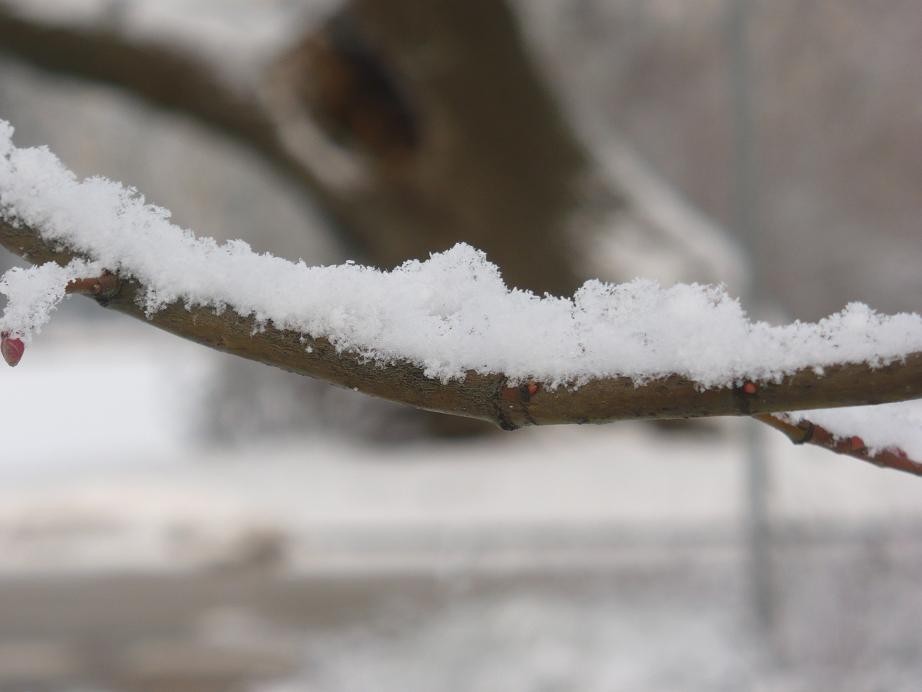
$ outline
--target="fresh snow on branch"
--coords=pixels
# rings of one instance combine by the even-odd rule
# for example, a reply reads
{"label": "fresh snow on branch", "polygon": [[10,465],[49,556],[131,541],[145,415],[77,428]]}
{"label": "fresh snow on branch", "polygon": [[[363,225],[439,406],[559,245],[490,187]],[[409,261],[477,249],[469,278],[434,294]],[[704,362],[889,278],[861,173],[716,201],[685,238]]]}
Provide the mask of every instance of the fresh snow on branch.
{"label": "fresh snow on branch", "polygon": [[97,272],[103,268],[137,280],[145,289],[142,306],[150,314],[173,302],[225,309],[310,336],[328,338],[336,347],[382,363],[405,359],[424,368],[428,376],[445,381],[463,377],[466,370],[505,374],[515,380],[534,378],[552,386],[622,375],[640,382],[675,373],[692,379],[703,387],[730,386],[745,380],[777,380],[794,370],[849,362],[888,363],[922,349],[922,318],[914,313],[884,316],[857,302],[818,322],[777,326],[749,321],[740,304],[720,287],[682,284],[666,288],[642,279],[619,285],[588,281],[570,298],[543,296],[505,287],[498,269],[479,251],[462,243],[425,261],[409,261],[389,273],[358,265],[315,267],[252,251],[242,240],[220,244],[172,224],[167,210],[147,204],[138,192],[102,178],[79,180],[46,148],[16,148],[12,142],[13,128],[0,120],[0,219],[34,228],[44,240],[69,247],[93,264],[14,271],[1,284],[10,299],[3,320],[4,330],[27,336],[41,326],[63,294],[63,283],[78,272]]}
{"label": "fresh snow on branch", "polygon": [[27,268],[11,268],[0,279],[0,293],[7,297],[6,308],[0,320],[0,333],[13,335],[28,340],[50,320],[51,314],[64,297],[67,284],[72,280],[101,273],[104,268],[98,263],[92,263],[79,259],[75,259],[63,267],[53,262]]}

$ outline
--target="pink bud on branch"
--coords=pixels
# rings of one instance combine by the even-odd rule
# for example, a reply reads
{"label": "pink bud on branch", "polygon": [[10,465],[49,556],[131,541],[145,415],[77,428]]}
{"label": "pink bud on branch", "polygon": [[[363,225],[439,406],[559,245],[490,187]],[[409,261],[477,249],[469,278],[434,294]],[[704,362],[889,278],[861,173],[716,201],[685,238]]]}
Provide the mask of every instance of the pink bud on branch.
{"label": "pink bud on branch", "polygon": [[10,336],[4,332],[0,338],[0,352],[8,365],[12,367],[17,365],[20,361],[24,352],[25,346],[21,339]]}

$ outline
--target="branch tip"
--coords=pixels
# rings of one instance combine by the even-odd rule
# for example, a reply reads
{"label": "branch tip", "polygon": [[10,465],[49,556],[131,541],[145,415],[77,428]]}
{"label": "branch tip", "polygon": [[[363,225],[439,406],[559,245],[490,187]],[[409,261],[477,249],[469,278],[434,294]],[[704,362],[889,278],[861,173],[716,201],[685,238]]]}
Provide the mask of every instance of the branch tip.
{"label": "branch tip", "polygon": [[11,367],[15,367],[20,361],[24,353],[25,345],[21,339],[14,337],[10,337],[7,333],[3,333],[0,337],[0,353],[7,364]]}
{"label": "branch tip", "polygon": [[806,419],[795,424],[782,415],[760,414],[753,418],[785,434],[796,445],[808,443],[821,447],[832,452],[849,456],[875,465],[879,467],[901,471],[922,477],[922,462],[912,459],[904,450],[897,448],[888,448],[871,452],[862,437],[856,435],[847,437],[837,436],[825,428]]}

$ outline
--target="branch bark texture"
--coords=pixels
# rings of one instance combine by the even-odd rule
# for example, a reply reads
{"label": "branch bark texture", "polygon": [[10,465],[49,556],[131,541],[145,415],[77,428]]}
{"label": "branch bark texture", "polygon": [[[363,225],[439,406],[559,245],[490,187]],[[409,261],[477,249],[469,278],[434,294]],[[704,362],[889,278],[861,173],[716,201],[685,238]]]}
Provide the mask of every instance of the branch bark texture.
{"label": "branch bark texture", "polygon": [[755,419],[785,434],[794,445],[810,444],[838,454],[846,455],[864,461],[882,468],[887,468],[912,474],[922,477],[922,462],[911,458],[900,448],[889,448],[871,451],[859,436],[837,436],[818,424],[805,420],[795,423],[782,416],[767,414],[757,414]]}
{"label": "branch bark texture", "polygon": [[[327,339],[310,337],[268,325],[260,328],[253,320],[227,310],[217,315],[213,310],[173,304],[147,318],[138,301],[144,287],[126,280],[97,298],[101,304],[212,348],[393,401],[433,411],[489,421],[507,430],[529,425],[598,423],[630,419],[669,419],[714,416],[746,416],[784,411],[874,404],[922,398],[922,353],[909,354],[903,361],[876,368],[862,362],[826,367],[822,375],[807,367],[777,382],[747,382],[738,387],[701,390],[692,380],[676,375],[654,380],[638,387],[627,377],[596,379],[576,388],[549,388],[539,381],[512,385],[502,373],[487,375],[471,372],[463,379],[444,383],[427,377],[420,368],[406,361],[381,366],[350,353],[338,351]],[[0,222],[0,245],[34,263],[70,261],[74,253],[48,245],[34,230]]]}

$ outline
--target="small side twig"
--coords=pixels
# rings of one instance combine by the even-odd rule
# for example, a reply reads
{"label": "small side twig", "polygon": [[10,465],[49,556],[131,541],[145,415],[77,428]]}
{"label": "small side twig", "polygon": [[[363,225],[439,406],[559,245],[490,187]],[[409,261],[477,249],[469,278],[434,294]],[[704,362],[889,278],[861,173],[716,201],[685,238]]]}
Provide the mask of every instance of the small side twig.
{"label": "small side twig", "polygon": [[770,414],[756,414],[753,418],[785,434],[795,444],[811,444],[839,454],[847,455],[875,465],[879,467],[902,471],[922,477],[922,462],[912,459],[902,449],[891,447],[872,452],[860,436],[838,436],[821,426],[806,419],[795,424],[782,415]]}

